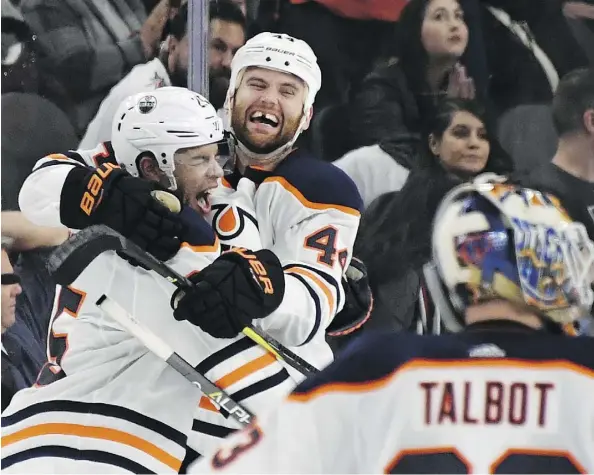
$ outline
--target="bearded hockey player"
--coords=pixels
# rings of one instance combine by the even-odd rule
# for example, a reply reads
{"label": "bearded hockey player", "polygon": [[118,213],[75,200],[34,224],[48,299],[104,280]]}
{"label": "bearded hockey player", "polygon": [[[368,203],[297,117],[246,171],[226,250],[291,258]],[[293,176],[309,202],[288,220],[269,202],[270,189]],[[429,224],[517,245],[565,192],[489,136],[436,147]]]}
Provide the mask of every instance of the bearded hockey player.
{"label": "bearded hockey player", "polygon": [[[310,156],[307,152],[296,147],[296,140],[310,124],[315,97],[321,85],[321,74],[315,54],[304,41],[283,34],[261,33],[251,39],[236,53],[231,66],[231,77],[226,106],[233,139],[231,149],[236,168],[233,173],[224,177],[221,186],[211,193],[212,209],[208,216],[224,248],[238,246],[253,249],[269,249],[278,257],[284,269],[286,287],[284,300],[275,312],[260,322],[263,329],[282,343],[319,368],[326,366],[333,358],[325,339],[326,330],[332,330],[333,319],[344,306],[345,300],[342,279],[351,261],[353,245],[360,218],[361,198],[353,182],[338,168]],[[174,313],[175,317],[199,323],[203,295],[197,294],[183,299]],[[221,330],[215,337],[229,337],[234,336]]]}
{"label": "bearded hockey player", "polygon": [[571,221],[554,196],[499,182],[460,185],[447,195],[436,215],[433,234],[433,263],[427,267],[426,275],[433,298],[439,303],[446,326],[453,334],[443,335],[381,334],[357,340],[336,363],[301,385],[278,410],[261,418],[257,424],[229,438],[220,450],[189,468],[194,473],[594,473],[594,341],[588,337],[570,337],[563,331],[591,307],[594,248],[582,224]]}
{"label": "bearded hockey player", "polygon": [[[2,470],[17,473],[178,473],[186,454],[186,446],[203,393],[143,346],[94,304],[102,294],[107,294],[215,382],[225,381],[238,401],[259,394],[273,382],[285,381],[284,395],[294,386],[284,369],[270,355],[246,338],[215,339],[190,322],[174,320],[169,302],[176,287],[153,272],[132,264],[110,251],[97,256],[72,284],[57,291],[48,344],[49,363],[44,367],[35,386],[17,393],[2,415]],[[217,327],[221,308],[244,321],[265,317],[279,305],[283,298],[284,276],[277,258],[267,250],[254,253],[271,279],[272,292],[265,293],[253,280],[248,262],[236,251],[217,258],[220,246],[212,229],[200,214],[210,211],[206,195],[223,173],[217,161],[217,142],[224,138],[221,124],[212,106],[202,96],[182,88],[162,88],[149,94],[134,95],[120,107],[113,126],[112,141],[94,150],[51,155],[39,161],[20,193],[21,210],[34,222],[65,225],[76,230],[98,223],[110,225],[184,274],[199,272],[208,279],[217,278],[218,286],[208,297],[215,310],[202,312],[202,326]],[[184,205],[179,215],[170,212],[153,198],[154,192],[175,192]],[[229,345],[245,350],[240,356],[230,357],[220,367],[211,357]],[[238,292],[242,295],[241,305],[236,304]]]}

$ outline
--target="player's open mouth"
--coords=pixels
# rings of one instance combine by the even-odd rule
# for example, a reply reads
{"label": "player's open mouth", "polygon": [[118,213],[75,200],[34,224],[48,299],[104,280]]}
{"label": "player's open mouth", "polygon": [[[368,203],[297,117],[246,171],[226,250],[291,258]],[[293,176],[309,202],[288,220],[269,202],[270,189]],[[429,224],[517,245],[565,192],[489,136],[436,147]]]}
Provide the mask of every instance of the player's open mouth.
{"label": "player's open mouth", "polygon": [[196,200],[197,204],[200,209],[200,210],[204,215],[208,214],[211,210],[210,197],[209,198],[210,192],[209,194],[210,190],[206,190],[202,192],[201,192],[196,195]]}
{"label": "player's open mouth", "polygon": [[252,113],[249,117],[250,122],[264,125],[273,129],[275,129],[279,126],[280,122],[279,117],[272,113],[257,110]]}

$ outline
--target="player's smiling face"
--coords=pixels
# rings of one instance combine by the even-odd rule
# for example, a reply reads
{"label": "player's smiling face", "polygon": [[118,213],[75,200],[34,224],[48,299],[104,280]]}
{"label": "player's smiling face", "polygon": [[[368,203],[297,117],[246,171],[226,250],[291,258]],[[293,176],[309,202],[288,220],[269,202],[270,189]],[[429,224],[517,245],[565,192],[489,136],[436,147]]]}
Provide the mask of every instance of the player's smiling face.
{"label": "player's smiling face", "polygon": [[287,73],[263,68],[252,67],[245,70],[232,102],[232,111],[231,124],[238,140],[255,153],[270,153],[287,143],[293,138],[303,115],[303,107],[307,92],[307,88],[303,81],[295,76]]}
{"label": "player's smiling face", "polygon": [[183,197],[184,204],[189,206],[203,214],[207,214],[210,210],[209,193],[212,189],[216,188],[219,178],[223,176],[223,170],[217,161],[218,151],[218,146],[214,144],[178,150],[175,154],[175,176],[178,186],[178,191]]}

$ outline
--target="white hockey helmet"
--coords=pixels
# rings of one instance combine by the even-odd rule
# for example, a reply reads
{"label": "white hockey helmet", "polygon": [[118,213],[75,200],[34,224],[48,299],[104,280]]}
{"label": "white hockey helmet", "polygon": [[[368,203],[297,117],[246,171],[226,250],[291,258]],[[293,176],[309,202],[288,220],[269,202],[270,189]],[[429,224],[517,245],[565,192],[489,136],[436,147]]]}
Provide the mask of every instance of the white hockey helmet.
{"label": "white hockey helmet", "polygon": [[460,185],[447,194],[436,213],[432,236],[433,262],[424,268],[426,283],[449,331],[459,331],[465,326],[463,312],[468,306],[492,299],[501,299],[529,306],[547,320],[562,328],[570,328],[574,321],[588,313],[594,301],[594,295],[591,288],[594,266],[594,244],[590,240],[583,224],[572,221],[555,196],[505,182],[504,178],[486,174],[476,178],[474,182]]}
{"label": "white hockey helmet", "polygon": [[151,152],[170,181],[170,189],[176,189],[174,154],[180,149],[201,146],[221,142],[224,138],[223,125],[214,108],[203,96],[188,89],[179,87],[163,87],[153,91],[132,95],[122,102],[113,120],[111,141],[118,163],[133,176],[140,176],[137,161],[142,153]]}
{"label": "white hockey helmet", "polygon": [[[303,116],[299,127],[290,143],[281,148],[286,149],[290,148],[301,133],[307,117],[311,110],[316,96],[321,86],[321,71],[318,65],[316,55],[308,44],[304,41],[285,34],[277,33],[263,32],[248,40],[236,53],[231,64],[231,74],[225,107],[230,125],[232,113],[231,103],[246,68],[251,67],[257,67],[269,69],[291,74],[301,79],[307,85],[307,94],[303,107]],[[278,150],[268,155],[277,156],[279,152]]]}

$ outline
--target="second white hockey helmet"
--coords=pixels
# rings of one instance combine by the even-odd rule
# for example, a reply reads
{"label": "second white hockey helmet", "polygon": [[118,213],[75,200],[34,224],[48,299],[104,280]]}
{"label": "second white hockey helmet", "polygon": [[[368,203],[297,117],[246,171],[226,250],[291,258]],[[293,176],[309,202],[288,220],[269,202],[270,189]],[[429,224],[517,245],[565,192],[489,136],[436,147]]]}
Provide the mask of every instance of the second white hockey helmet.
{"label": "second white hockey helmet", "polygon": [[[302,131],[306,120],[311,111],[316,96],[321,86],[321,71],[318,65],[316,56],[310,46],[304,41],[285,34],[265,32],[257,35],[246,42],[237,52],[232,61],[230,82],[225,106],[228,117],[228,123],[231,124],[232,110],[232,101],[245,70],[250,67],[255,67],[269,69],[293,75],[301,79],[307,87],[307,93],[303,106],[303,117],[298,129],[289,144],[267,156],[274,156],[286,149],[290,148]],[[249,151],[243,147],[242,148],[250,155]]]}

